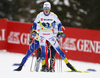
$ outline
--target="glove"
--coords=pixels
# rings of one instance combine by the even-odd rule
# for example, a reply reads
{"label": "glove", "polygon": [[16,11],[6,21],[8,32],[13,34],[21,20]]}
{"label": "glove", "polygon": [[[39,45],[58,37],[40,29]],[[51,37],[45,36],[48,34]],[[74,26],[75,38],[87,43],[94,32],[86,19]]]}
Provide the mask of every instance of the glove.
{"label": "glove", "polygon": [[58,33],[57,36],[57,38],[59,38],[61,34],[62,33]]}
{"label": "glove", "polygon": [[38,33],[35,31],[32,32],[36,35]]}
{"label": "glove", "polygon": [[29,43],[30,44],[31,44],[33,39],[31,37]]}
{"label": "glove", "polygon": [[58,33],[57,36],[58,39],[61,35],[63,38],[66,38],[66,34],[64,33]]}
{"label": "glove", "polygon": [[61,36],[64,38],[66,38],[66,34],[65,33],[61,33]]}

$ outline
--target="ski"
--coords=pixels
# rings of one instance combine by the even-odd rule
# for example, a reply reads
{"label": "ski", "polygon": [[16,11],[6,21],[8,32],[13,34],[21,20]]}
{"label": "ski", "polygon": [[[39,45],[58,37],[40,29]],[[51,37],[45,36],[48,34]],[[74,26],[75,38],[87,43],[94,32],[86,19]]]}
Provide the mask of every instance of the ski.
{"label": "ski", "polygon": [[85,73],[91,73],[89,71],[77,70],[78,71],[66,70],[63,72],[74,72]]}
{"label": "ski", "polygon": [[14,63],[13,66],[19,66],[21,64],[19,63]]}

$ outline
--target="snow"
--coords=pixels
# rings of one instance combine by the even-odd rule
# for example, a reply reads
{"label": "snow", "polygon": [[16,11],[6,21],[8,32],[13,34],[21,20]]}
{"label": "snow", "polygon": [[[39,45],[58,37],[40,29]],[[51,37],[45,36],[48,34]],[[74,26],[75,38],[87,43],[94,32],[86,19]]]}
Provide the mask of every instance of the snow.
{"label": "snow", "polygon": [[[84,73],[68,72],[64,72],[64,70],[69,70],[69,67],[68,69],[62,60],[62,72],[57,72],[57,71],[58,66],[57,66],[59,62],[56,60],[56,66],[55,68],[56,72],[52,73],[48,72],[30,72],[30,68],[32,59],[32,57],[29,57],[29,58],[26,63],[22,70],[23,71],[17,72],[18,71],[13,71],[14,69],[18,67],[19,66],[13,66],[14,63],[20,63],[22,59],[25,55],[23,54],[14,53],[6,52],[5,50],[1,50],[3,51],[0,51],[0,78],[100,78],[100,64],[94,63],[83,62],[77,61],[69,60],[71,64],[75,66],[75,69],[76,67],[79,71],[80,70],[95,69],[97,71],[95,72],[91,71],[90,73]],[[41,66],[40,67],[41,69]]]}

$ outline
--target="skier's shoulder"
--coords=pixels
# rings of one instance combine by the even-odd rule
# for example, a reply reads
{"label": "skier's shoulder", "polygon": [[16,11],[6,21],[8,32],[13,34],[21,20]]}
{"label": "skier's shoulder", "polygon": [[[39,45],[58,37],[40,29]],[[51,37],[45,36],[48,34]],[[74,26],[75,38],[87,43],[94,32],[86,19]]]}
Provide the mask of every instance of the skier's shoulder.
{"label": "skier's shoulder", "polygon": [[40,16],[44,13],[42,12],[41,12],[36,15],[39,16]]}
{"label": "skier's shoulder", "polygon": [[53,12],[51,12],[51,16],[52,14],[55,18],[56,17],[58,16]]}
{"label": "skier's shoulder", "polygon": [[43,15],[43,12],[39,12],[41,13],[38,13],[38,17],[39,16]]}

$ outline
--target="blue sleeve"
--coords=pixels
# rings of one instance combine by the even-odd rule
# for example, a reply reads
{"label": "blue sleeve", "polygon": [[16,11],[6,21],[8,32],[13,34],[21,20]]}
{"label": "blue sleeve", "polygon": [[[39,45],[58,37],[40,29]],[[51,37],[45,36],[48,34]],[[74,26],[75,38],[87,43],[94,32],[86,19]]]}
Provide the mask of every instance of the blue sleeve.
{"label": "blue sleeve", "polygon": [[38,25],[34,22],[32,27],[31,27],[30,31],[36,30],[37,26]]}
{"label": "blue sleeve", "polygon": [[58,31],[61,31],[61,23],[59,23],[58,26]]}

